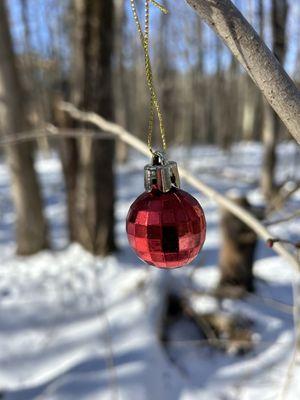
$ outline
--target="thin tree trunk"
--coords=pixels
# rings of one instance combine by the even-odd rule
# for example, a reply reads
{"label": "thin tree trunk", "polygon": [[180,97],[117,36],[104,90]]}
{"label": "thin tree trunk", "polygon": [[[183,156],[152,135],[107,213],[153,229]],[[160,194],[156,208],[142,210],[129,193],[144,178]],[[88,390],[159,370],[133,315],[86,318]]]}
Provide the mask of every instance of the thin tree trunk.
{"label": "thin tree trunk", "polygon": [[[33,148],[29,143],[8,146],[6,152],[8,163],[10,168],[12,183],[12,192],[16,213],[16,231],[17,253],[23,255],[27,255],[35,253],[47,247],[48,246],[47,233],[47,228],[42,209],[42,200],[37,177],[34,167],[33,152]],[[0,94],[1,100],[0,111],[1,131],[5,134],[14,134],[24,131],[28,128],[28,123],[26,119],[25,100],[23,90],[19,76],[13,49],[12,39],[10,35],[7,14],[4,1],[0,1]]]}
{"label": "thin tree trunk", "polygon": [[[16,229],[17,253],[23,255],[32,254],[47,247],[48,246],[46,222],[43,215],[42,206],[42,201],[37,176],[34,169],[33,150],[32,146],[28,144],[10,146],[7,150],[7,157],[11,172],[12,184],[12,192],[16,210]],[[4,133],[9,134],[17,133],[28,129],[28,123],[26,119],[26,112],[24,104],[25,100],[24,92],[19,77],[16,62],[13,51],[13,47],[8,24],[7,15],[4,2],[0,3],[0,84],[1,96],[4,100],[1,109],[1,128]]]}
{"label": "thin tree trunk", "polygon": [[[276,149],[280,131],[281,125],[280,119],[273,109],[266,107],[265,110],[265,125],[263,134],[264,155],[261,182],[261,186],[266,199],[271,199],[276,191],[275,177],[276,159]],[[273,51],[278,61],[282,64],[284,63],[286,44],[285,36],[286,32],[286,25],[288,8],[288,4],[287,0],[273,0],[272,5],[272,23],[273,45]]]}
{"label": "thin tree trunk", "polygon": [[[247,73],[243,78],[243,82],[245,86],[245,97],[243,115],[243,139],[248,140],[261,140],[262,134],[262,128],[264,109],[264,105],[265,103],[262,97],[261,93],[254,84],[250,76]],[[264,27],[265,23],[264,12],[264,7],[263,0],[258,0],[258,19],[257,23],[259,36],[263,40],[264,38]],[[252,16],[252,20],[254,19]]]}
{"label": "thin tree trunk", "polygon": [[77,140],[74,138],[62,138],[60,145],[60,151],[62,163],[63,172],[65,180],[66,191],[67,211],[68,222],[69,240],[72,242],[77,240],[76,231],[76,219],[77,212],[76,208],[77,192],[77,188],[78,158],[78,151]]}
{"label": "thin tree trunk", "polygon": [[244,74],[243,78],[244,94],[245,92],[244,100],[244,104],[242,122],[242,134],[243,140],[253,140],[256,135],[255,128],[255,124],[257,116],[257,98],[256,93],[257,95],[256,89],[257,90],[249,76]]}
{"label": "thin tree trunk", "polygon": [[[174,77],[174,69],[171,62],[170,63],[171,57],[169,50],[168,40],[170,32],[169,33],[170,16],[160,13],[159,24],[159,41],[157,47],[157,59],[159,60],[157,72],[157,77],[159,84],[159,96],[160,98],[162,111],[165,117],[165,121],[167,138],[167,142],[173,139],[173,136],[176,128],[175,125],[176,103],[175,102],[176,96],[174,92],[176,89],[174,85],[175,80]],[[161,1],[161,3],[165,7],[167,7],[166,0]],[[191,129],[187,129],[184,134],[192,133]]]}
{"label": "thin tree trunk", "polygon": [[205,83],[204,74],[204,43],[203,26],[202,22],[197,17],[194,22],[195,32],[197,40],[200,44],[196,52],[196,59],[195,66],[192,70],[191,83],[192,103],[191,107],[192,115],[191,125],[192,129],[191,136],[191,144],[195,143],[195,141],[199,141],[204,142],[205,135],[208,129],[205,118],[206,97],[205,88],[204,81]]}
{"label": "thin tree trunk", "polygon": [[[68,225],[69,239],[71,242],[76,241],[76,206],[77,192],[76,194],[77,184],[78,164],[79,164],[77,139],[73,137],[67,137],[69,138],[62,137],[59,143],[60,157],[61,159],[65,185],[66,194],[67,210]],[[74,128],[76,124],[72,120],[70,116],[60,110],[58,106],[59,102],[63,100],[61,93],[57,93],[53,99],[53,117],[55,125],[61,128]]]}
{"label": "thin tree trunk", "polygon": [[[60,154],[66,191],[68,225],[69,239],[72,242],[77,241],[76,225],[77,225],[77,207],[76,203],[77,197],[77,179],[79,164],[79,159],[78,140],[75,138],[65,138],[63,137],[60,142]],[[71,12],[74,27],[72,40],[74,45],[72,55],[74,68],[72,69],[71,82],[72,91],[70,94],[71,99],[75,104],[79,104],[83,85],[83,71],[84,69],[82,51],[83,52],[82,46],[84,29],[84,0],[73,0]],[[74,122],[57,108],[57,106],[63,94],[59,93],[55,97],[53,103],[54,119],[56,124],[61,128],[77,128],[78,124]]]}
{"label": "thin tree trunk", "polygon": [[293,137],[300,143],[300,92],[278,61],[248,22],[230,0],[186,0],[186,1],[222,39],[245,69],[265,96],[267,100],[279,116],[282,121],[286,126]]}
{"label": "thin tree trunk", "polygon": [[[116,21],[115,48],[114,52],[115,56],[115,72],[114,76],[115,84],[114,83],[115,99],[116,121],[122,126],[128,128],[128,119],[130,114],[128,86],[128,82],[126,80],[126,70],[124,64],[124,45],[126,42],[126,34],[125,30],[126,18],[125,0],[117,0],[115,3],[115,17]],[[128,147],[123,141],[117,141],[116,146],[116,158],[118,162],[125,163],[128,158]]]}
{"label": "thin tree trunk", "polygon": [[80,139],[80,166],[78,176],[78,181],[76,205],[77,217],[77,239],[86,249],[94,254],[106,255],[115,249],[114,234],[114,176],[113,165],[114,143],[114,138],[110,136],[98,140],[94,140],[90,138],[84,138]]}
{"label": "thin tree trunk", "polygon": [[[27,108],[27,112],[32,115],[31,120],[35,120],[34,124],[41,124],[41,121],[49,120],[49,109],[45,101],[46,97],[39,85],[36,85],[36,77],[35,79],[36,72],[33,63],[33,54],[31,46],[31,34],[29,18],[30,6],[28,0],[20,0],[22,22],[24,30],[24,35],[25,53],[23,59],[23,64],[25,64],[24,70],[26,71],[25,78],[26,79],[24,84],[26,91],[26,97],[30,100],[26,102],[31,105]],[[41,151],[46,151],[49,153],[50,148],[47,137],[37,139],[38,146]]]}

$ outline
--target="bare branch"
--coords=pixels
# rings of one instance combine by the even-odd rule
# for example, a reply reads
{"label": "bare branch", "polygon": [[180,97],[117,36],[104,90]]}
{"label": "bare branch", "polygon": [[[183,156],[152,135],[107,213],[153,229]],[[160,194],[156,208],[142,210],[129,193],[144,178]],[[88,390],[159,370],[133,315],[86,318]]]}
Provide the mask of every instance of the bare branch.
{"label": "bare branch", "polygon": [[[298,261],[296,255],[289,251],[287,247],[282,242],[276,242],[276,240],[262,223],[246,210],[195,177],[183,168],[179,168],[181,177],[187,181],[190,185],[198,190],[208,197],[215,201],[218,205],[228,210],[252,229],[256,232],[258,236],[268,243],[270,239],[275,241],[272,247],[275,252],[280,255],[294,267],[299,272],[300,266]],[[149,158],[149,150],[146,144],[131,134],[116,123],[110,122],[93,112],[86,112],[78,110],[74,105],[65,102],[61,102],[59,108],[67,113],[77,120],[91,123],[99,128],[103,131],[115,135],[119,139]],[[40,131],[15,135],[3,136],[0,140],[0,145],[7,145],[16,144],[20,141],[33,140],[41,135],[57,137],[62,136],[82,137],[82,135],[90,135],[95,138],[101,137],[106,133],[100,132],[94,132],[82,130],[78,131],[74,130],[59,130],[52,125],[46,125],[42,134]]]}
{"label": "bare branch", "polygon": [[240,12],[233,4],[230,0],[185,0],[219,36],[246,70],[254,82],[262,92],[296,141],[300,144],[300,93],[296,86],[271,51]]}
{"label": "bare branch", "polygon": [[[186,170],[183,168],[179,168],[180,175],[192,186],[214,201],[222,207],[228,210],[252,229],[256,232],[259,237],[266,241],[272,237],[269,231],[250,213],[243,208],[233,202],[233,201],[219,193],[192,175]],[[144,155],[149,156],[149,150],[147,145],[120,126],[106,120],[100,116],[94,113],[81,111],[69,103],[62,102],[59,107],[74,118],[83,122],[89,122],[97,126],[102,130],[113,134],[126,143]],[[282,243],[274,243],[273,249],[284,258],[299,271],[300,267],[295,255],[290,252]]]}

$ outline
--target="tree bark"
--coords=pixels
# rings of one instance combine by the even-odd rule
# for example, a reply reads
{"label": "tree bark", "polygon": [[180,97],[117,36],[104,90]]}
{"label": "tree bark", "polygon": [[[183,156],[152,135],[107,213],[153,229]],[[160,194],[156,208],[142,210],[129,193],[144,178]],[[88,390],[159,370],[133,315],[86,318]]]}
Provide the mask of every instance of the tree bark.
{"label": "tree bark", "polygon": [[[208,129],[206,121],[206,116],[207,94],[205,90],[204,63],[204,45],[203,22],[196,17],[193,22],[196,36],[199,43],[199,45],[195,55],[196,56],[195,65],[192,69],[191,78],[191,100],[192,102],[190,107],[191,113],[191,123],[190,146],[197,141],[201,141],[204,142],[205,135]],[[190,40],[189,45],[194,44]],[[200,92],[202,96],[198,96]],[[175,118],[173,118],[173,119],[175,123]]]}
{"label": "tree bark", "polygon": [[[69,215],[69,221],[71,225],[71,238],[76,240],[86,249],[96,255],[106,255],[115,249],[114,234],[114,178],[113,174],[114,144],[111,139],[103,139],[93,140],[89,137],[84,137],[76,142],[69,140],[64,144],[68,147],[64,159],[64,168],[68,190]],[[113,1],[75,0],[76,32],[74,55],[74,68],[72,101],[79,107],[100,113],[110,120],[114,120],[112,77],[112,68],[114,13]]]}
{"label": "tree bark", "polygon": [[89,251],[94,254],[106,255],[115,249],[114,234],[114,176],[113,165],[114,143],[114,138],[110,136],[95,141],[91,138],[84,138],[80,139],[80,166],[78,175],[77,198],[77,240]]}
{"label": "tree bark", "polygon": [[300,144],[300,92],[296,86],[275,57],[258,35],[253,28],[230,0],[185,0],[205,21],[221,38],[245,69],[262,92],[296,141]]}
{"label": "tree bark", "polygon": [[[73,47],[72,58],[73,66],[70,80],[72,89],[65,92],[55,94],[53,101],[53,113],[54,123],[61,128],[78,128],[78,123],[73,121],[70,117],[57,108],[57,104],[67,96],[69,100],[73,101],[75,104],[79,104],[81,97],[81,93],[83,85],[83,78],[84,62],[82,54],[83,50],[82,47],[84,27],[84,0],[74,0],[71,4],[71,16],[74,27],[72,34],[72,39]],[[77,240],[77,206],[76,202],[77,196],[77,178],[79,166],[79,159],[78,140],[73,137],[62,137],[59,148],[66,193],[67,212],[69,240],[73,242]]]}
{"label": "tree bark", "polygon": [[[77,179],[79,159],[78,150],[78,140],[74,137],[62,137],[59,143],[60,158],[61,160],[65,186],[67,208],[68,230],[70,243],[76,241],[76,221],[77,217],[76,204],[77,195],[76,191],[77,187]],[[62,93],[56,93],[53,97],[53,116],[54,124],[60,128],[76,128],[76,123],[71,118],[71,117],[59,109],[59,102],[63,100],[63,96]]]}
{"label": "tree bark", "polygon": [[[221,220],[222,242],[219,259],[219,264],[221,275],[218,291],[219,294],[227,296],[239,296],[248,291],[254,291],[254,279],[253,270],[254,256],[257,240],[257,234],[243,222],[226,210],[223,210]],[[231,200],[251,213],[251,207],[245,197],[239,197]]]}
{"label": "tree bark", "polygon": [[[35,253],[48,247],[47,232],[47,227],[43,212],[42,200],[37,175],[34,168],[33,149],[29,143],[22,143],[24,144],[11,145],[6,148],[6,154],[11,173],[12,187],[12,192],[16,213],[16,231],[17,253],[21,255],[27,255]],[[15,134],[24,131],[28,128],[28,123],[26,119],[25,98],[18,71],[16,61],[13,50],[13,45],[9,29],[7,14],[4,0],[0,2],[0,96],[1,100],[0,109],[0,122],[2,134]]]}
{"label": "tree bark", "polygon": [[[114,83],[115,112],[116,122],[128,129],[128,119],[130,115],[130,111],[128,87],[128,80],[126,80],[126,69],[124,63],[124,57],[126,38],[126,20],[127,16],[126,13],[125,0],[119,0],[115,2],[115,22],[116,30],[114,47],[115,63],[114,77],[115,85]],[[117,141],[116,146],[116,158],[118,162],[122,164],[126,162],[128,158],[128,147],[123,141]]]}
{"label": "tree bark", "polygon": [[[30,7],[29,0],[20,0],[20,7],[22,23],[24,31],[24,44],[25,46],[21,64],[23,77],[24,87],[26,95],[27,105],[27,113],[32,116],[30,118],[31,124],[37,125],[41,125],[45,120],[49,120],[49,109],[47,101],[46,102],[47,94],[41,88],[39,84],[37,84],[36,73],[33,57],[33,54],[31,44],[31,37],[30,12]],[[49,144],[46,137],[37,139],[38,148],[42,151],[49,152],[50,150]]]}
{"label": "tree bark", "polygon": [[[281,126],[281,122],[279,117],[273,110],[266,106],[265,111],[265,125],[263,135],[264,154],[261,181],[262,190],[266,199],[268,200],[272,198],[276,191],[275,175],[276,161],[276,149]],[[273,51],[280,64],[284,63],[286,47],[286,25],[288,8],[288,4],[287,0],[273,0],[271,12],[272,18]]]}

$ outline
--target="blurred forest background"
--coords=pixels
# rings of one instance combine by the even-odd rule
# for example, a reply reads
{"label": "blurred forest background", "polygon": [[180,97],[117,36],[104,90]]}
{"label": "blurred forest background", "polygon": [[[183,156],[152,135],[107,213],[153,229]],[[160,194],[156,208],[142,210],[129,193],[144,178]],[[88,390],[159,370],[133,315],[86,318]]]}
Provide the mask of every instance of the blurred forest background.
{"label": "blurred forest background", "polygon": [[[57,107],[61,100],[69,101],[81,109],[97,112],[105,118],[115,121],[143,140],[147,129],[149,97],[145,85],[144,64],[141,47],[131,14],[129,1],[110,1],[66,0],[62,2],[51,0],[1,0],[1,51],[0,55],[1,89],[5,102],[1,107],[1,130],[4,135],[44,129],[46,123],[68,129],[89,127],[71,119]],[[166,17],[153,6],[151,26],[151,55],[154,61],[154,73],[167,128],[167,140],[170,146],[202,144],[213,144],[227,150],[234,143],[242,140],[263,142],[265,155],[261,175],[261,185],[266,198],[270,199],[277,190],[274,176],[276,167],[276,143],[291,138],[251,80],[225,46],[184,2],[162,2],[171,11]],[[112,200],[114,192],[112,170],[114,146],[109,139],[103,139],[101,145],[88,146],[73,138],[64,140],[60,145],[67,192],[70,238],[78,240],[87,248],[98,254],[105,254],[114,249]],[[300,7],[297,2],[285,0],[276,1],[264,0],[237,1],[236,4],[266,42],[296,82],[300,80]],[[19,253],[30,254],[48,245],[46,224],[44,220],[38,184],[32,162],[33,148],[29,144],[7,148],[14,179],[14,195],[18,218],[17,236]],[[124,163],[129,149],[119,142],[116,147],[117,160]],[[53,144],[41,132],[37,147],[46,152]],[[99,203],[101,187],[105,187],[106,198]],[[102,222],[101,235],[91,220]],[[143,2],[138,2],[138,11],[143,12]],[[87,227],[76,232],[77,224]],[[108,165],[105,176],[99,172]],[[28,171],[20,176],[17,170]],[[33,219],[37,222],[29,229]]]}
{"label": "blurred forest background", "polygon": [[[146,85],[144,57],[128,0],[0,0],[0,362],[0,392],[5,400],[30,400],[44,392],[44,399],[119,399],[118,395],[110,396],[117,386],[128,400],[222,399],[235,400],[262,399],[260,389],[265,388],[265,398],[282,383],[284,400],[292,379],[290,358],[295,343],[293,313],[299,330],[300,313],[296,295],[292,298],[292,283],[300,282],[290,270],[288,260],[299,255],[299,226],[300,148],[250,78],[223,43],[183,0],[161,0],[169,12],[166,16],[151,4],[150,39],[154,79],[165,120],[167,140],[171,156],[224,196],[227,189],[239,189],[232,202],[251,212],[284,246],[285,260],[275,256],[248,226],[225,210],[221,212],[214,201],[194,191],[206,212],[208,227],[206,244],[195,264],[166,276],[162,271],[147,268],[130,252],[125,231],[126,213],[134,198],[143,191],[143,167],[146,161],[122,141],[65,111],[61,102],[72,103],[77,109],[94,112],[124,128],[145,143],[149,113],[149,95]],[[235,4],[271,49],[299,88],[300,82],[300,2],[291,0],[234,0]],[[172,347],[173,340],[183,344],[195,340],[199,348]],[[145,2],[137,0],[136,5],[142,21]],[[300,386],[296,381],[292,399],[300,399]],[[175,283],[175,294],[165,287],[164,280]],[[153,142],[160,144],[157,123]],[[221,389],[216,389],[215,376],[219,381]],[[212,387],[205,392],[208,381]]]}

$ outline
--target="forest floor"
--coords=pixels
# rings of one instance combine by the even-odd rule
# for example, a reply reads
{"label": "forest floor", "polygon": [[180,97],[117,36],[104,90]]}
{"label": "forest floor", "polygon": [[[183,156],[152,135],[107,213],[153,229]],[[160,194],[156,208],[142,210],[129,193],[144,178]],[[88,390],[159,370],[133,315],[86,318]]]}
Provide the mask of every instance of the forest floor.
{"label": "forest floor", "polygon": [[[128,247],[125,231],[125,218],[129,205],[143,189],[143,168],[146,160],[132,152],[129,163],[117,169],[116,229],[119,251],[106,259],[93,258],[77,245],[67,244],[65,198],[60,164],[56,154],[40,157],[37,166],[43,186],[47,216],[51,225],[53,251],[45,251],[35,256],[23,258],[14,256],[14,214],[11,202],[9,176],[3,160],[0,164],[0,390],[4,400],[186,400],[269,400],[273,399],[298,400],[300,396],[300,381],[295,378],[300,371],[297,365],[288,373],[294,347],[292,283],[297,279],[294,269],[263,244],[259,242],[255,260],[256,292],[241,300],[223,300],[221,306],[225,313],[242,315],[252,321],[252,350],[243,355],[222,351],[212,347],[187,323],[175,323],[170,329],[168,347],[161,343],[158,333],[164,298],[162,291],[174,277],[188,288],[192,280],[195,293],[190,295],[195,308],[204,312],[215,310],[220,304],[208,293],[218,282],[219,211],[215,203],[183,185],[201,202],[206,214],[208,225],[207,238],[203,250],[191,266],[172,271],[162,271],[142,264]],[[261,148],[258,144],[237,144],[230,152],[225,153],[213,147],[195,147],[191,150],[177,149],[171,156],[222,193],[235,187],[247,194],[253,204],[261,204],[261,196],[257,188],[260,170]],[[279,150],[280,159],[277,177],[278,181],[300,179],[299,158],[296,147],[291,144],[282,144]],[[274,235],[294,240],[300,236],[300,218],[273,226]],[[290,199],[283,210],[273,215],[274,219],[299,210],[300,194],[299,190]],[[282,390],[287,381],[287,389],[282,398]]]}

